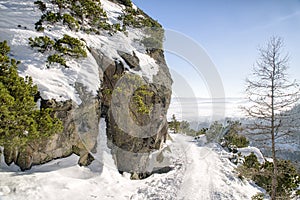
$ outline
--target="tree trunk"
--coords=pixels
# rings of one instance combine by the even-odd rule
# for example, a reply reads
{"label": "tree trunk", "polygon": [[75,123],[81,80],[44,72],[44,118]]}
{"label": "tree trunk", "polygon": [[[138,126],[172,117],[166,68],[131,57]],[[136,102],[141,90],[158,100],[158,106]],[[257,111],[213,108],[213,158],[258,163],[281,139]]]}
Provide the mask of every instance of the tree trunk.
{"label": "tree trunk", "polygon": [[271,134],[272,150],[273,168],[272,180],[271,197],[272,200],[276,200],[276,196],[277,180],[277,162],[276,157],[275,138],[275,115],[274,102],[275,98],[274,95],[275,89],[274,82],[276,69],[275,58],[275,50],[273,53],[273,67],[271,81],[271,107],[272,111],[271,116]]}
{"label": "tree trunk", "polygon": [[272,200],[276,200],[276,196],[277,180],[277,173],[278,175],[277,164],[276,154],[275,143],[275,136],[273,132],[272,135],[272,151],[273,165],[274,169],[273,167],[272,182],[272,187],[271,198]]}

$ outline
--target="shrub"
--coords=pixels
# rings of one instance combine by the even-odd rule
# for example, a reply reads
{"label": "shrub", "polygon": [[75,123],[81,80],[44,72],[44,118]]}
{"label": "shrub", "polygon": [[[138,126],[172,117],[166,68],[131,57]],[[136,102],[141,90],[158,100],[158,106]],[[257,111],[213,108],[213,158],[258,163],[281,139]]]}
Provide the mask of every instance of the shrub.
{"label": "shrub", "polygon": [[193,130],[193,131],[190,129],[190,125],[188,121],[181,121],[180,124],[179,128],[181,132],[185,133],[186,134],[190,134],[188,133],[192,132],[191,134],[195,133],[196,131]]}
{"label": "shrub", "polygon": [[77,39],[66,34],[63,36],[64,37],[56,41],[54,48],[59,52],[72,57],[78,58],[87,56],[87,54],[85,50],[85,46],[81,40]]}
{"label": "shrub", "polygon": [[250,198],[252,199],[250,200],[264,200],[264,194],[262,193],[258,193]]}
{"label": "shrub", "polygon": [[112,90],[107,88],[106,88],[102,90],[102,93],[105,95],[111,95],[112,94]]}
{"label": "shrub", "polygon": [[89,19],[85,21],[91,26],[97,28],[101,28],[105,30],[111,30],[111,29],[110,25],[106,22],[107,18],[107,16],[106,12],[102,9],[100,1],[86,0],[79,0],[77,5],[76,4],[72,2],[67,6],[71,11],[73,14],[73,16],[79,18],[82,22],[83,24],[84,19]]}
{"label": "shrub", "polygon": [[123,20],[123,24],[127,26],[131,26],[140,28],[140,24],[138,20],[137,21],[132,13],[127,13],[129,14],[126,14],[122,17],[120,18]]}
{"label": "shrub", "polygon": [[259,163],[256,155],[255,155],[252,151],[250,155],[245,157],[244,166],[247,168],[252,168],[259,169],[260,165],[260,163]]}
{"label": "shrub", "polygon": [[146,27],[157,28],[162,28],[162,27],[158,22],[158,21],[151,19],[153,18],[147,17],[143,19],[141,23],[144,24],[142,25]]}
{"label": "shrub", "polygon": [[299,187],[295,194],[296,197],[300,197],[300,190]]}
{"label": "shrub", "polygon": [[[0,42],[0,55],[2,56],[7,55],[10,51],[10,47],[8,45],[6,40],[2,42]],[[3,56],[2,58],[4,58]]]}
{"label": "shrub", "polygon": [[124,11],[125,14],[118,17],[119,20],[122,20],[124,25],[139,28],[146,28],[144,27],[153,28],[157,28],[161,29],[163,27],[155,20],[154,20],[148,16],[142,11],[138,9],[139,10],[136,10],[131,7],[127,7]]}
{"label": "shrub", "polygon": [[[58,22],[61,22],[66,25],[72,30],[76,30],[80,29],[95,32],[95,33],[99,31],[96,29],[112,30],[112,26],[107,23],[107,16],[106,12],[102,9],[100,1],[92,0],[79,0],[75,1],[69,0],[52,0],[51,2],[57,5],[61,12],[54,13],[50,11],[42,15],[41,19],[36,23],[36,30],[41,31],[45,30],[42,23],[47,22],[52,25]],[[65,9],[62,11],[68,10],[70,14],[65,13],[61,16],[62,9]]]}
{"label": "shrub", "polygon": [[51,64],[55,63],[58,63],[62,65],[62,66],[69,67],[66,65],[66,61],[64,57],[70,57],[75,58],[86,57],[87,55],[85,48],[85,45],[78,39],[65,34],[62,39],[58,39],[55,43],[53,39],[52,41],[48,36],[42,36],[34,38],[29,38],[29,43],[32,48],[37,48],[39,52],[43,53],[47,51],[55,50],[56,52],[57,53],[51,55],[47,57],[48,68]]}
{"label": "shrub", "polygon": [[68,25],[68,26],[70,29],[75,30],[79,29],[79,24],[77,20],[69,14],[63,14],[62,19],[63,19],[63,23],[67,25]]}
{"label": "shrub", "polygon": [[150,114],[153,104],[148,102],[151,101],[154,94],[146,85],[143,85],[134,92],[133,96],[133,100],[137,108],[137,112],[144,114]]}
{"label": "shrub", "polygon": [[56,4],[59,8],[59,9],[66,8],[67,8],[67,6],[70,2],[71,4],[71,0],[52,0],[52,2]]}
{"label": "shrub", "polygon": [[42,15],[40,20],[39,21],[35,23],[35,29],[38,31],[44,31],[43,22],[45,22],[45,21],[51,24],[53,24],[60,21],[62,18],[60,14],[58,13],[54,13],[49,11],[49,12],[46,13]]}
{"label": "shrub", "polygon": [[198,130],[196,135],[201,135],[206,134],[206,133],[208,130],[208,128],[204,128],[200,129],[199,132]]}
{"label": "shrub", "polygon": [[[253,180],[257,185],[263,188],[267,191],[270,196],[271,192],[271,185],[273,170],[273,163],[266,161],[264,164],[260,165],[257,160],[256,156],[251,154],[251,155],[245,158],[244,165],[240,166],[238,170],[242,175]],[[291,196],[293,191],[295,191],[300,183],[300,175],[296,169],[290,161],[282,160],[278,160],[278,173],[277,182],[278,182],[276,190],[277,192],[277,197],[285,199],[289,199]]]}
{"label": "shrub", "polygon": [[40,19],[39,21],[35,23],[35,29],[39,32],[45,31],[44,30],[44,28],[42,24],[43,20]]}
{"label": "shrub", "polygon": [[42,12],[46,11],[47,7],[46,9],[46,4],[39,0],[40,1],[35,1],[34,4],[38,6],[38,7]]}
{"label": "shrub", "polygon": [[237,148],[241,148],[246,147],[249,145],[249,142],[245,136],[237,134],[238,133],[230,133],[226,135],[224,136],[226,137],[224,137],[227,141],[229,145],[233,145],[237,147]]}
{"label": "shrub", "polygon": [[173,114],[170,122],[168,123],[170,130],[173,130],[173,133],[178,133],[180,129],[180,123],[176,118],[175,114]]}
{"label": "shrub", "polygon": [[114,24],[113,23],[113,27],[115,32],[124,30],[122,29],[120,24],[118,23]]}
{"label": "shrub", "polygon": [[53,24],[60,21],[62,18],[60,14],[58,13],[54,13],[49,11],[49,13],[48,11],[45,15],[44,13],[41,18],[42,22],[46,21],[52,24]]}
{"label": "shrub", "polygon": [[[293,191],[299,186],[300,182],[300,174],[292,163],[291,161],[285,160],[279,160],[278,163],[278,167],[279,175],[277,181],[278,179],[277,193],[279,194],[278,196],[286,197],[291,195],[292,191]],[[271,163],[271,167],[270,165],[271,170],[273,170],[273,163]]]}
{"label": "shrub", "polygon": [[238,121],[228,121],[227,124],[228,124],[227,127],[229,127],[228,133],[224,136],[224,138],[227,142],[228,147],[229,146],[232,145],[238,147],[236,148],[241,148],[246,147],[250,144],[249,143],[248,139],[244,136],[239,134],[242,130],[241,123]]}
{"label": "shrub", "polygon": [[41,37],[37,37],[33,39],[34,38],[29,38],[29,45],[33,48],[37,48],[39,52],[44,53],[45,51],[49,51],[52,50],[55,43],[52,39],[47,36],[39,36]]}
{"label": "shrub", "polygon": [[9,49],[10,49],[6,41],[0,43],[0,109],[0,146],[5,145],[17,147],[21,147],[29,142],[33,141],[40,138],[47,137],[52,134],[62,132],[62,122],[52,115],[52,110],[40,110],[36,107],[35,96],[38,92],[37,86],[33,84],[31,77],[22,78],[18,75],[17,66],[19,62],[8,57]]}
{"label": "shrub", "polygon": [[82,11],[86,17],[86,18],[91,19],[98,18],[102,18],[100,17],[106,18],[107,16],[106,12],[101,8],[101,4],[99,0],[98,2],[91,0],[80,0],[81,8],[82,6]]}
{"label": "shrub", "polygon": [[53,54],[53,55],[48,56],[47,61],[50,65],[54,63],[57,63],[62,65],[63,66],[67,67],[66,62],[66,61],[63,57],[63,56],[57,54]]}
{"label": "shrub", "polygon": [[206,132],[206,137],[208,142],[219,142],[221,134],[224,128],[222,124],[216,121],[215,121]]}
{"label": "shrub", "polygon": [[[100,21],[100,22],[97,23],[99,24],[94,24],[98,26],[98,29],[109,30],[111,30],[111,25],[105,22]],[[95,32],[94,30],[93,32]]]}
{"label": "shrub", "polygon": [[83,22],[84,17],[84,13],[83,13],[81,5],[76,4],[72,4],[71,7],[72,15],[78,18]]}
{"label": "shrub", "polygon": [[184,120],[180,122],[179,131],[187,135],[192,136],[198,136],[204,134],[205,134],[208,129],[207,128],[203,128],[197,131],[191,128],[190,127],[190,123],[187,121]]}
{"label": "shrub", "polygon": [[131,0],[121,0],[121,3],[126,6],[131,7],[132,7],[132,3]]}

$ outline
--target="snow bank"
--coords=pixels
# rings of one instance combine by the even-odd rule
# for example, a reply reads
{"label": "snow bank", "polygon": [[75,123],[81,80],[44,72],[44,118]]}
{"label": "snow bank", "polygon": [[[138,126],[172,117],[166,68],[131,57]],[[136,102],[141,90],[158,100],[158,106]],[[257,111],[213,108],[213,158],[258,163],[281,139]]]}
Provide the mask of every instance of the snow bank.
{"label": "snow bank", "polygon": [[174,156],[171,151],[171,150],[169,146],[165,144],[163,148],[159,150],[152,152],[149,156],[149,162],[147,167],[147,171],[150,172],[167,167],[170,167],[172,164],[172,160]]}
{"label": "snow bank", "polygon": [[[162,199],[166,200],[183,199],[187,200],[216,199],[234,200],[251,199],[252,196],[262,190],[248,181],[239,179],[235,172],[235,166],[226,158],[221,157],[224,150],[218,146],[214,145],[210,146],[201,146],[193,141],[192,137],[185,136],[178,134],[171,134],[173,142],[169,142],[169,147],[175,156],[171,157],[174,169],[164,174],[154,174],[147,179],[134,181],[130,180],[128,174],[120,175],[114,166],[112,157],[106,145],[105,128],[104,120],[102,119],[100,125],[101,131],[99,133],[96,159],[90,167],[81,167],[76,164],[78,159],[77,155],[73,155],[67,158],[55,160],[40,166],[34,166],[31,170],[24,172],[13,172],[2,169],[0,173],[0,200],[15,200],[20,199],[41,200],[74,199],[72,200],[91,199],[111,199],[120,200],[131,199],[135,200],[142,199]],[[94,170],[92,166],[98,167],[97,162],[102,164],[102,171]],[[157,151],[152,158],[157,158]],[[105,139],[101,142],[102,137]]]}
{"label": "snow bank", "polygon": [[265,159],[263,155],[259,149],[255,147],[246,147],[244,148],[238,148],[238,152],[239,152],[244,156],[248,156],[253,152],[256,156],[260,164],[263,164],[265,161]]}
{"label": "snow bank", "polygon": [[127,200],[137,189],[141,182],[142,181],[131,181],[128,174],[121,175],[116,168],[106,142],[106,129],[104,119],[101,119],[100,126],[100,130],[98,138],[97,154],[94,153],[95,159],[89,167],[81,167],[77,165],[79,157],[74,154],[67,158],[54,160],[46,164],[38,166],[33,166],[31,170],[21,172],[16,169],[4,165],[2,155],[2,162],[0,166],[0,200],[16,200],[20,199],[41,200],[62,200],[67,199],[80,200],[84,199],[88,200],[95,199],[114,199]]}

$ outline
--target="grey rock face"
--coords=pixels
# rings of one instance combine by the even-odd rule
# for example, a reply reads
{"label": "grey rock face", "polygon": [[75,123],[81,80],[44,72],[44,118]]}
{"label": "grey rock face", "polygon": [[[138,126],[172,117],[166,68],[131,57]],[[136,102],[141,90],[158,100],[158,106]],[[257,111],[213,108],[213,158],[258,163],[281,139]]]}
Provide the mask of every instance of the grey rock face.
{"label": "grey rock face", "polygon": [[131,54],[120,51],[118,51],[118,54],[123,58],[126,63],[130,68],[136,70],[134,71],[138,71],[141,70],[139,62],[139,58],[136,56],[134,51],[133,50],[133,55],[131,55]]}
{"label": "grey rock face", "polygon": [[[102,116],[105,116],[107,124],[107,135],[109,142],[108,146],[110,147],[117,166],[119,170],[134,173],[142,173],[146,172],[149,155],[152,151],[160,148],[161,143],[165,141],[167,136],[167,122],[166,118],[167,110],[170,104],[172,80],[163,56],[163,51],[157,50],[159,52],[153,52],[153,56],[160,68],[156,76],[153,77],[155,83],[150,83],[136,75],[130,75],[124,68],[124,64],[117,62],[113,62],[105,69],[104,74],[101,93],[102,97],[101,105],[102,109]],[[135,100],[138,95],[143,105],[140,105]],[[149,109],[141,112],[141,106]],[[130,56],[126,53],[126,60],[130,60]],[[136,91],[142,90],[141,94]],[[104,58],[100,60],[108,60]]]}

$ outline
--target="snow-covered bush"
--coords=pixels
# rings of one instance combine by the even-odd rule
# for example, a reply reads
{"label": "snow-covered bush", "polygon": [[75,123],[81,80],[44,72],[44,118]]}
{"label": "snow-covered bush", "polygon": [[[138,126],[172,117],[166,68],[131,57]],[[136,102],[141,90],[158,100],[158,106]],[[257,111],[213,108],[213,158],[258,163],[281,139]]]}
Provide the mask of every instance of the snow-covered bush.
{"label": "snow-covered bush", "polygon": [[62,56],[57,54],[53,54],[53,55],[48,56],[47,61],[48,65],[49,63],[48,68],[51,64],[56,63],[57,63],[63,66],[67,67],[66,61]]}
{"label": "snow-covered bush", "polygon": [[264,200],[264,196],[266,196],[262,193],[257,193],[256,195],[252,196],[251,200]]}
{"label": "snow-covered bush", "polygon": [[[240,175],[253,180],[257,185],[263,188],[271,195],[271,186],[273,167],[273,163],[267,161],[261,165],[258,161],[256,155],[253,153],[245,157],[244,164],[238,168]],[[298,187],[300,183],[300,175],[297,171],[294,165],[290,161],[284,160],[278,160],[278,169],[277,186],[276,190],[279,198],[285,199],[289,199],[292,195],[292,194]]]}
{"label": "snow-covered bush", "polygon": [[83,42],[78,39],[65,34],[62,39],[57,40],[54,46],[55,50],[67,56],[73,57],[75,58],[86,57],[87,55],[85,48],[85,46],[83,43]]}
{"label": "snow-covered bush", "polygon": [[55,53],[48,56],[47,60],[48,64],[57,63],[62,65],[63,66],[67,67],[66,60],[65,58],[68,57],[73,58],[77,58],[86,57],[87,55],[83,42],[76,38],[74,38],[66,34],[62,38],[55,41],[50,38],[47,36],[42,36],[34,38],[29,38],[29,45],[33,48],[37,49],[39,52],[43,53],[47,51],[49,52],[54,50],[56,51]]}
{"label": "snow-covered bush", "polygon": [[241,123],[238,121],[228,121],[227,123],[228,131],[224,137],[224,138],[226,141],[227,146],[234,146],[237,148],[241,148],[246,147],[250,144],[249,143],[248,139],[244,136],[240,134],[239,134],[242,130]]}
{"label": "snow-covered bush", "polygon": [[34,24],[37,31],[44,31],[46,25],[50,27],[57,23],[64,24],[68,26],[72,30],[78,31],[79,29],[83,31],[90,32],[98,33],[99,29],[113,31],[119,31],[114,29],[115,27],[110,25],[107,21],[108,19],[106,13],[101,6],[101,2],[97,0],[98,1],[92,0],[75,0],[77,1],[69,0],[53,0],[52,3],[58,7],[59,11],[48,8],[46,6],[42,1],[35,2],[41,9],[43,13],[40,20]]}
{"label": "snow-covered bush", "polygon": [[45,51],[49,51],[53,49],[55,43],[56,42],[49,37],[47,36],[39,36],[41,37],[29,38],[29,45],[33,48],[37,49],[39,52],[44,53]]}
{"label": "snow-covered bush", "polygon": [[131,0],[121,0],[121,1],[125,6],[132,7],[132,3]]}
{"label": "snow-covered bush", "polygon": [[153,28],[162,28],[162,26],[156,21],[151,18],[143,16],[145,15],[142,10],[138,9],[137,10],[133,8],[129,7],[125,7],[127,8],[124,11],[124,15],[119,16],[119,18],[118,19],[123,21],[123,25],[124,24],[127,26],[131,26],[137,28],[142,28],[146,27]]}
{"label": "snow-covered bush", "polygon": [[67,13],[65,13],[66,14],[63,14],[62,18],[63,20],[63,24],[65,24],[72,30],[78,30],[79,28],[79,24],[78,22],[74,17]]}
{"label": "snow-covered bush", "polygon": [[34,4],[37,5],[42,12],[46,11],[46,4],[39,0],[37,1],[35,1]]}
{"label": "snow-covered bush", "polygon": [[0,42],[0,119],[0,146],[16,147],[15,148],[21,147],[28,142],[30,142],[40,138],[47,137],[55,133],[58,133],[62,131],[62,124],[60,120],[54,116],[51,109],[38,109],[35,100],[39,90],[35,84],[34,86],[31,77],[20,77],[18,74],[17,66],[20,62],[10,58],[8,55],[10,49],[5,40],[4,42]]}
{"label": "snow-covered bush", "polygon": [[259,161],[258,160],[256,155],[255,155],[252,151],[250,155],[245,157],[244,164],[244,165],[246,168],[250,168],[259,169],[260,165]]}

